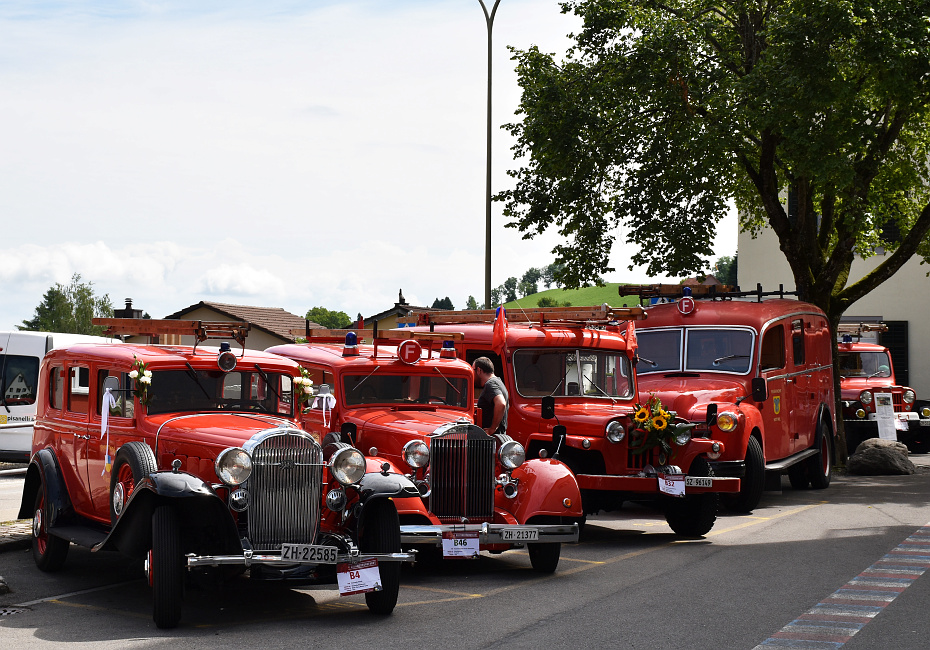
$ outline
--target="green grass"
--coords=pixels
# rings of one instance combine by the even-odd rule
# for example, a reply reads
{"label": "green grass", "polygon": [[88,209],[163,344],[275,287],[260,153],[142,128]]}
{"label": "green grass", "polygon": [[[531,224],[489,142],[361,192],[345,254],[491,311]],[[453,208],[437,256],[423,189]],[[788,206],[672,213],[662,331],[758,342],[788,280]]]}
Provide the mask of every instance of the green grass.
{"label": "green grass", "polygon": [[602,287],[590,287],[570,290],[556,289],[545,290],[505,304],[505,309],[521,308],[536,308],[538,301],[541,297],[550,297],[562,305],[567,301],[573,306],[578,307],[596,306],[607,302],[611,307],[634,306],[639,304],[637,296],[619,296],[618,289],[621,283],[609,283]]}

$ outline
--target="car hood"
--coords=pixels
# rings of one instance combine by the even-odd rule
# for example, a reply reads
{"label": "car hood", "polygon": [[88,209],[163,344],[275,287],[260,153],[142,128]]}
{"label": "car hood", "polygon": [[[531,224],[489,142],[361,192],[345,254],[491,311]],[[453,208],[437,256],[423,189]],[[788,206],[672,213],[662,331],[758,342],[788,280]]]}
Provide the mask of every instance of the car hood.
{"label": "car hood", "polygon": [[638,385],[640,394],[643,399],[652,394],[659,398],[666,409],[676,412],[678,416],[692,421],[704,420],[706,416],[706,406],[710,403],[732,403],[748,394],[745,384],[741,381],[731,380],[724,377],[707,378],[703,377],[640,377]]}
{"label": "car hood", "polygon": [[885,388],[892,388],[894,384],[891,378],[881,378],[877,377],[871,378],[840,378],[841,394],[843,400],[857,400],[861,391],[867,389],[873,390]]}
{"label": "car hood", "polygon": [[428,436],[441,426],[449,423],[458,421],[465,414],[461,411],[411,409],[397,408],[399,409],[358,410],[347,413],[347,420],[356,423],[360,430],[368,432],[380,431],[385,432],[400,432]]}
{"label": "car hood", "polygon": [[148,418],[148,423],[157,430],[159,449],[167,451],[167,447],[177,447],[181,451],[185,445],[194,445],[215,448],[219,451],[232,446],[241,446],[257,433],[264,430],[285,427],[300,429],[299,425],[291,420],[270,415],[238,413],[209,412],[211,413],[162,414]]}

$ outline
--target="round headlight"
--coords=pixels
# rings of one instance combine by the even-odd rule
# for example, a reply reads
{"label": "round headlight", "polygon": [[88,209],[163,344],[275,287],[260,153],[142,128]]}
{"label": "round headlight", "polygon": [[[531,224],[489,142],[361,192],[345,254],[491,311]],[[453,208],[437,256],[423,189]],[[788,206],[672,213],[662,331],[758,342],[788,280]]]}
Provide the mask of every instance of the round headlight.
{"label": "round headlight", "polygon": [[866,405],[870,405],[873,400],[873,393],[868,390],[863,390],[859,396],[859,400],[862,404]]}
{"label": "round headlight", "polygon": [[726,411],[718,414],[716,423],[719,429],[724,432],[730,432],[736,429],[739,423],[739,417],[737,413]]}
{"label": "round headlight", "polygon": [[718,441],[714,441],[711,445],[711,451],[707,452],[707,457],[712,460],[714,460],[720,457],[722,453],[723,449],[722,445]]}
{"label": "round headlight", "polygon": [[364,476],[366,469],[366,462],[362,453],[353,447],[346,447],[335,452],[330,460],[330,469],[332,474],[337,481],[344,485],[349,485],[357,483]]}
{"label": "round headlight", "polygon": [[906,404],[913,404],[916,398],[916,394],[912,389],[908,389],[903,392],[902,400]]}
{"label": "round headlight", "polygon": [[920,412],[920,415],[925,418],[930,417],[930,408],[926,407],[923,407]]}
{"label": "round headlight", "polygon": [[231,485],[239,485],[247,481],[251,473],[252,465],[251,458],[245,450],[237,447],[225,449],[218,457],[215,462],[215,471],[218,477],[224,484]]}
{"label": "round headlight", "polygon": [[523,464],[525,460],[525,450],[521,444],[510,439],[502,444],[499,451],[499,458],[502,465],[506,468],[511,470]]}
{"label": "round headlight", "polygon": [[606,436],[609,441],[613,443],[618,443],[624,439],[625,435],[625,430],[622,424],[618,421],[614,420],[609,423],[606,428]]}
{"label": "round headlight", "polygon": [[415,468],[425,467],[429,463],[430,455],[429,447],[422,440],[412,440],[405,444],[403,451],[404,458],[406,462],[410,467]]}
{"label": "round headlight", "polygon": [[860,408],[855,411],[856,418],[857,417],[861,419],[862,419],[866,417],[866,411]]}
{"label": "round headlight", "polygon": [[690,429],[685,428],[677,432],[673,438],[673,442],[678,446],[682,446],[687,445],[691,438],[691,433]]}
{"label": "round headlight", "polygon": [[219,368],[224,372],[230,372],[237,366],[237,359],[235,354],[230,351],[226,350],[219,353],[217,361]]}

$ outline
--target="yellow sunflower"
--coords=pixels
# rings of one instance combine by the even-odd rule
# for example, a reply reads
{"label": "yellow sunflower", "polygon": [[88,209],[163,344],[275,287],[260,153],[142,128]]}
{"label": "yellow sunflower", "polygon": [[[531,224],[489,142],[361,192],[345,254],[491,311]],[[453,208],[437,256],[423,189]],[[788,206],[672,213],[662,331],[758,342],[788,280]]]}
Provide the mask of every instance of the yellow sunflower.
{"label": "yellow sunflower", "polygon": [[660,414],[652,418],[652,424],[653,428],[657,431],[661,431],[665,429],[667,425],[667,420],[663,417]]}
{"label": "yellow sunflower", "polygon": [[649,419],[649,411],[644,407],[640,407],[634,416],[634,420],[637,422],[642,423]]}

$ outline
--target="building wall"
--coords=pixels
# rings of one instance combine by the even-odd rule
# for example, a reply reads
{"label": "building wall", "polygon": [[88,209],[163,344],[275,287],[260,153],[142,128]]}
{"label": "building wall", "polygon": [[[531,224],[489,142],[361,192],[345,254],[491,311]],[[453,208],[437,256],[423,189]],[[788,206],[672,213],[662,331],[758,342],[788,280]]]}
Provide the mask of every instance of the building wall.
{"label": "building wall", "polygon": [[[912,258],[891,278],[865,297],[850,306],[842,319],[848,321],[906,321],[908,325],[908,347],[909,385],[916,390],[920,399],[930,399],[930,304],[927,300],[930,280],[926,275],[930,266],[920,264],[920,258]],[[776,290],[779,283],[785,284],[785,290],[794,290],[793,277],[773,231],[767,229],[754,240],[748,233],[740,233],[738,241],[738,283],[743,290],[752,290],[760,282],[765,290]],[[856,259],[851,267],[850,282],[855,282],[885,260],[886,255],[877,255],[866,260]]]}

